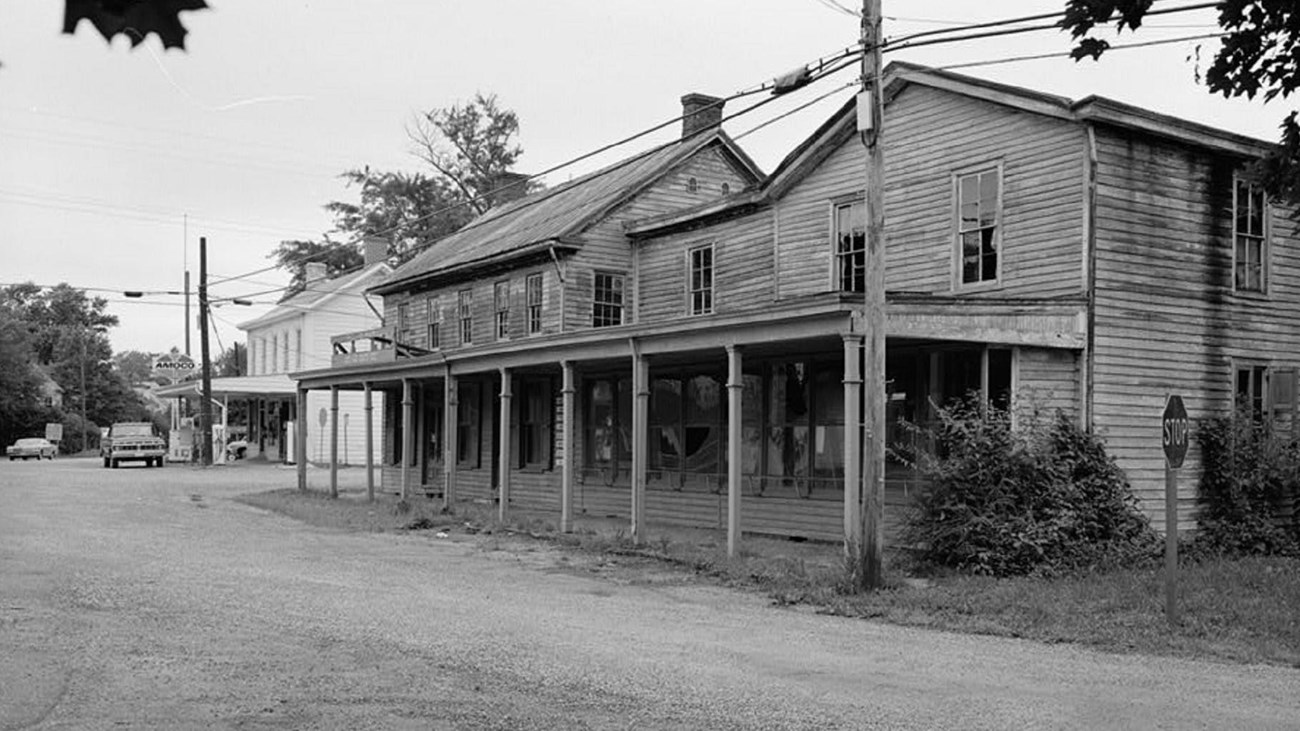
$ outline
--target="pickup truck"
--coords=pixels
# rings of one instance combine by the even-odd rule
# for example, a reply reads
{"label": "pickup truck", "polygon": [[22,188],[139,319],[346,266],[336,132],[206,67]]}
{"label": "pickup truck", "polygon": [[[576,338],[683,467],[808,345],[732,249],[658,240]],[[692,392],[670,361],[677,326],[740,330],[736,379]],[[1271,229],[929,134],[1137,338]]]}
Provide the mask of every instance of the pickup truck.
{"label": "pickup truck", "polygon": [[113,424],[108,435],[101,440],[101,453],[104,468],[117,468],[122,461],[144,461],[147,466],[163,466],[167,450],[165,441],[156,435],[152,424],[145,422],[124,422]]}

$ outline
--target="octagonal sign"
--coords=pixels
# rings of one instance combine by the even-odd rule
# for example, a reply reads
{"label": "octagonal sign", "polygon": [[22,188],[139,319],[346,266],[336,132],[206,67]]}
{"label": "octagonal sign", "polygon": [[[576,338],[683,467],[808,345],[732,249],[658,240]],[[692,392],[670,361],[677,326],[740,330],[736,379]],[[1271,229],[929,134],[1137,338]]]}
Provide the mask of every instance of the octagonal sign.
{"label": "octagonal sign", "polygon": [[1176,469],[1182,466],[1187,451],[1190,428],[1187,413],[1180,395],[1169,395],[1162,417],[1162,444],[1168,467],[1172,469]]}

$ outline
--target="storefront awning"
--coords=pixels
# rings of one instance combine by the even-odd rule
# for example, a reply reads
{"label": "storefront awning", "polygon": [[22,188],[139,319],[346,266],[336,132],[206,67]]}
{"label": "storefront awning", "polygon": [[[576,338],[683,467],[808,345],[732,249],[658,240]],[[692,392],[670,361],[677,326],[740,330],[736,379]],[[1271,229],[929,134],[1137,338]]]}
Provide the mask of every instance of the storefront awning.
{"label": "storefront awning", "polygon": [[[296,396],[297,388],[296,382],[284,373],[258,376],[224,377],[210,379],[213,398],[269,398],[280,397],[291,398]],[[157,388],[154,393],[157,397],[166,398],[182,397],[187,398],[198,398],[202,388],[201,380],[193,379],[181,383]]]}

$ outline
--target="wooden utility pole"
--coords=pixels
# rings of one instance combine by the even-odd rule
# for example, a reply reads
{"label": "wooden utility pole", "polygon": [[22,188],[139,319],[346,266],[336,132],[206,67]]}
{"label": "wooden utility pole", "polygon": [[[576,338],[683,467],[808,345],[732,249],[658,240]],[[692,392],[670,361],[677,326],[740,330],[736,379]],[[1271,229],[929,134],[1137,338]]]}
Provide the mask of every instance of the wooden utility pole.
{"label": "wooden utility pole", "polygon": [[883,585],[883,523],[885,455],[885,262],[884,217],[883,97],[881,59],[881,0],[864,0],[861,25],[862,60],[862,90],[858,98],[858,126],[866,151],[865,200],[866,234],[864,323],[866,351],[863,376],[864,407],[863,415],[867,444],[863,452],[862,486],[863,504],[861,515],[860,543],[854,568],[854,584],[861,589],[877,589]]}
{"label": "wooden utility pole", "polygon": [[201,385],[202,389],[200,409],[201,429],[200,447],[201,451],[201,464],[209,466],[213,463],[212,447],[213,443],[212,434],[213,419],[212,412],[211,365],[208,329],[209,307],[207,284],[207,258],[206,237],[200,237],[200,251],[198,297],[201,358]]}

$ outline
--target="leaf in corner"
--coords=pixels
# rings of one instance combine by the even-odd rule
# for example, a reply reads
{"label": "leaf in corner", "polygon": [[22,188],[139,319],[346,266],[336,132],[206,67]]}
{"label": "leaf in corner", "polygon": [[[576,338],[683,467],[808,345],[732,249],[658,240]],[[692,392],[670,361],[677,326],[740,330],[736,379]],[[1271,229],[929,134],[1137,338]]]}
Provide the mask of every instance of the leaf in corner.
{"label": "leaf in corner", "polygon": [[132,47],[139,45],[151,33],[157,33],[165,48],[183,48],[187,31],[178,17],[181,11],[204,9],[208,7],[204,0],[65,0],[65,15],[63,33],[74,34],[77,26],[82,19],[88,19],[105,39],[110,42],[117,34],[125,34],[130,40]]}

